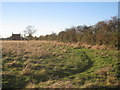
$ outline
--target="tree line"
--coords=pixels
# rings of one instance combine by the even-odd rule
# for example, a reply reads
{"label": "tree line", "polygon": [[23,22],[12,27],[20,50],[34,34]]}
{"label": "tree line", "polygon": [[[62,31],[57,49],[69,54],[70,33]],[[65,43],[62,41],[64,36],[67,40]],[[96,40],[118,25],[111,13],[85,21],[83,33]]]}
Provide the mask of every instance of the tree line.
{"label": "tree line", "polygon": [[117,17],[113,17],[109,20],[104,21],[100,21],[94,25],[89,26],[85,25],[81,25],[81,26],[79,25],[75,27],[66,28],[65,30],[58,33],[59,34],[53,33],[48,35],[42,36],[42,35],[38,37],[34,37],[31,35],[33,34],[29,34],[29,37],[32,37],[31,39],[34,40],[50,40],[63,42],[76,43],[83,43],[93,45],[106,45],[110,46],[114,48],[116,47],[119,48],[119,41],[120,37],[119,30],[120,21]]}

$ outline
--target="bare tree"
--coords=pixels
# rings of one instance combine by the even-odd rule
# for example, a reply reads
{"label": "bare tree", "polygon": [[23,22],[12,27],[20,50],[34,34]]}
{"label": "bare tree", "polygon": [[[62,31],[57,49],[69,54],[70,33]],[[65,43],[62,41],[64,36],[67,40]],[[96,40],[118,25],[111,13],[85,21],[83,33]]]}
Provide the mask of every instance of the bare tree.
{"label": "bare tree", "polygon": [[36,27],[32,26],[28,26],[27,26],[25,31],[24,29],[24,35],[26,35],[26,34],[31,37],[32,37],[32,35],[38,30],[34,28]]}

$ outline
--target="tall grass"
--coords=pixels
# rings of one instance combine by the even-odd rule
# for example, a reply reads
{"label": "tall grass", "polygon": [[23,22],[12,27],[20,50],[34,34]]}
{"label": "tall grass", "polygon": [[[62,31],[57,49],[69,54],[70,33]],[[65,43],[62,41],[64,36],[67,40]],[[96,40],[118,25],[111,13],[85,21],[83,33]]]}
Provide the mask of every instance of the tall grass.
{"label": "tall grass", "polygon": [[118,80],[117,76],[118,70],[118,62],[117,53],[116,51],[108,50],[96,50],[91,48],[91,46],[84,46],[88,48],[82,48],[85,47],[78,44],[74,44],[48,41],[3,41],[2,44],[2,48],[1,46],[3,56],[1,59],[2,63],[2,67],[3,73],[2,71],[3,81],[3,88],[55,88],[88,88],[111,87],[115,87],[117,86],[119,81]]}

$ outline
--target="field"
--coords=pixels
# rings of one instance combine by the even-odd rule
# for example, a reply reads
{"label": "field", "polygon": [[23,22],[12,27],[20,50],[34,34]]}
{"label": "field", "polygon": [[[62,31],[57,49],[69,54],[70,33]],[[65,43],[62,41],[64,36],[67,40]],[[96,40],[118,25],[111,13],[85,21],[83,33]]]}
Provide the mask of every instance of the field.
{"label": "field", "polygon": [[80,47],[79,45],[73,44],[67,44],[58,42],[44,41],[3,41],[2,44],[2,58],[0,59],[2,62],[2,82],[3,88],[99,88],[103,87],[106,88],[111,87],[117,87],[119,83],[118,76],[119,71],[118,70],[118,51],[112,50],[100,50],[88,48]]}

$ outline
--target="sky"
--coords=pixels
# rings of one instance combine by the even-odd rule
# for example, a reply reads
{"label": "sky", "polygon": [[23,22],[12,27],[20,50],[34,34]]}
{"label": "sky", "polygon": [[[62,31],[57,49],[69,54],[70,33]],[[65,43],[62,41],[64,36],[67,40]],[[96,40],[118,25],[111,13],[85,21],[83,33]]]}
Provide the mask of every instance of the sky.
{"label": "sky", "polygon": [[64,30],[73,26],[84,25],[93,25],[102,20],[109,20],[111,17],[116,16],[117,16],[118,12],[118,3],[116,2],[2,2],[2,30],[0,30],[0,36],[3,37],[7,37],[11,36],[12,32],[16,34],[16,33],[20,33],[22,34],[26,27],[30,25],[35,26],[35,27],[37,30],[37,31],[34,35],[34,36],[38,36],[43,35],[50,34],[53,32],[58,33],[63,30]]}

